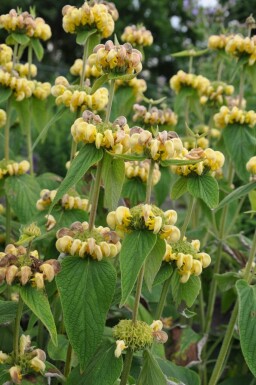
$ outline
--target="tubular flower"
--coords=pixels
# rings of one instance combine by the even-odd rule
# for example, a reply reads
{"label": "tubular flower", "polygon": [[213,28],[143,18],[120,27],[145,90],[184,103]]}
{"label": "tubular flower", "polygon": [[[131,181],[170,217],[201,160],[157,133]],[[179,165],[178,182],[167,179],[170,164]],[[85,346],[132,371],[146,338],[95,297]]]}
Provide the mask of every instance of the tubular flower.
{"label": "tubular flower", "polygon": [[183,146],[181,140],[175,132],[168,131],[163,131],[157,134],[154,138],[150,132],[139,127],[133,127],[130,132],[130,138],[131,152],[141,155],[143,154],[152,159],[156,161],[167,160],[174,158],[180,155],[183,149]]}
{"label": "tubular flower", "polygon": [[48,40],[51,36],[51,29],[49,25],[45,23],[44,19],[40,17],[35,17],[27,12],[18,13],[13,9],[7,14],[0,16],[0,28],[4,28],[6,30],[10,33],[14,32],[21,33],[25,34],[25,35],[43,40]]}
{"label": "tubular flower", "polygon": [[51,84],[47,82],[43,82],[43,83],[38,81],[34,81],[34,85],[35,87],[33,91],[33,96],[38,99],[41,100],[45,100],[51,93]]}
{"label": "tubular flower", "polygon": [[7,117],[6,112],[2,109],[0,109],[0,128],[4,126],[6,123]]}
{"label": "tubular flower", "polygon": [[133,121],[146,126],[158,125],[159,126],[163,125],[174,126],[177,124],[178,118],[176,114],[169,108],[161,109],[156,108],[158,107],[153,107],[148,110],[147,110],[145,106],[137,104],[136,104],[132,107],[135,112],[133,116]]}
{"label": "tubular flower", "polygon": [[249,159],[249,160],[246,164],[246,168],[248,172],[252,174],[252,176],[255,176],[256,174],[256,156],[254,156]]}
{"label": "tubular flower", "polygon": [[115,45],[110,39],[104,44],[100,44],[95,47],[93,53],[89,58],[90,62],[100,71],[102,70],[105,73],[113,73],[117,75],[136,74],[140,72],[142,68],[142,62],[141,64],[142,57],[141,52],[133,48],[128,42],[123,45]]}
{"label": "tubular flower", "polygon": [[134,79],[128,80],[116,79],[115,84],[116,89],[127,86],[133,89],[133,94],[134,94],[137,102],[141,100],[143,94],[147,89],[147,84],[145,80],[143,79],[139,79],[136,77],[132,78]]}
{"label": "tubular flower", "polygon": [[122,116],[117,118],[113,123],[108,123],[107,125],[103,123],[99,115],[96,115],[89,111],[84,111],[82,117],[77,119],[74,123],[71,128],[71,133],[75,142],[91,143],[95,143],[96,149],[102,147],[109,151],[113,153],[120,154],[126,153],[130,148],[130,138],[129,136],[130,130],[125,117]]}
{"label": "tubular flower", "polygon": [[40,260],[38,253],[36,250],[30,252],[25,247],[21,246],[17,247],[9,243],[5,248],[4,252],[0,253],[0,283],[5,281],[9,285],[20,283],[22,286],[29,284],[38,288],[44,288],[44,280],[52,281],[60,269],[59,262],[53,259],[45,261]]}
{"label": "tubular flower", "polygon": [[169,210],[165,212],[153,205],[145,204],[141,204],[130,209],[123,206],[119,206],[116,211],[110,212],[107,217],[107,222],[110,227],[116,230],[119,235],[123,237],[125,233],[130,232],[134,230],[146,230],[153,231],[154,234],[159,234],[161,238],[163,238],[175,241],[179,240],[180,236],[180,232],[178,228],[174,225],[177,220],[177,213],[173,210]]}
{"label": "tubular flower", "polygon": [[24,174],[29,170],[30,166],[29,162],[25,160],[20,162],[15,162],[11,160],[7,161],[6,160],[2,160],[1,162],[0,160],[0,180],[4,178],[5,177],[16,175],[20,175]]}
{"label": "tubular flower", "polygon": [[[0,44],[0,65],[4,65],[5,64],[11,62],[13,53],[12,48],[5,44]],[[1,15],[0,17],[1,19]]]}
{"label": "tubular flower", "polygon": [[200,252],[200,240],[194,240],[189,242],[185,239],[176,242],[166,243],[166,251],[163,260],[167,262],[173,262],[176,266],[180,275],[180,283],[186,283],[189,279],[191,275],[199,276],[202,272],[203,268],[205,268],[209,266],[211,262],[210,256],[206,253]]}
{"label": "tubular flower", "polygon": [[[59,203],[64,210],[81,209],[79,210],[88,211],[89,209],[89,203],[88,199],[82,198],[81,199],[75,191],[71,193],[73,194],[64,194],[62,198],[60,199]],[[56,195],[57,191],[58,190],[53,190],[43,189],[40,193],[40,199],[37,201],[36,206],[39,211],[41,211],[45,210],[50,206]]]}
{"label": "tubular flower", "polygon": [[[93,77],[97,78],[103,75],[103,72],[96,67],[92,62],[91,64],[91,59],[88,58],[85,69],[85,78],[88,78]],[[81,59],[76,59],[74,63],[71,67],[70,69],[70,73],[75,76],[82,76],[82,72],[83,60]]]}
{"label": "tubular flower", "polygon": [[230,39],[232,39],[233,36],[232,35],[228,36],[222,34],[220,35],[213,35],[209,37],[208,42],[208,46],[210,49],[217,50],[225,50],[227,44]]}
{"label": "tubular flower", "polygon": [[94,227],[92,231],[89,231],[89,224],[86,222],[75,222],[68,228],[62,228],[57,233],[57,238],[56,247],[59,252],[68,254],[74,256],[78,256],[82,258],[91,257],[92,259],[100,261],[104,258],[111,258],[116,256],[121,251],[121,244],[116,233],[112,231],[107,227]]}
{"label": "tubular flower", "polygon": [[252,128],[255,126],[256,122],[256,114],[253,110],[247,111],[242,110],[236,107],[234,107],[231,109],[226,106],[222,106],[220,109],[220,112],[214,115],[214,121],[217,128],[221,128],[222,129],[230,125],[234,124],[234,125],[238,124],[248,126]]}
{"label": "tubular flower", "polygon": [[224,164],[225,158],[223,154],[219,151],[215,151],[210,148],[207,148],[204,150],[200,148],[196,148],[189,151],[184,149],[181,156],[176,159],[184,160],[188,159],[193,160],[200,160],[200,162],[193,164],[185,165],[181,166],[175,165],[170,166],[172,172],[179,175],[186,176],[192,173],[199,175],[202,175],[202,173],[208,171],[214,176],[216,172],[218,174]]}
{"label": "tubular flower", "polygon": [[113,33],[114,29],[114,23],[118,18],[118,13],[114,4],[103,1],[94,1],[89,3],[85,2],[80,8],[73,6],[68,5],[64,6],[62,10],[63,18],[63,29],[68,33],[77,33],[80,31],[94,29],[96,28],[103,38],[107,38]]}
{"label": "tubular flower", "polygon": [[[37,372],[41,372],[41,374],[44,374],[45,368],[46,355],[44,351],[40,349],[35,349],[31,344],[31,340],[30,336],[22,335],[19,341],[19,354],[14,360],[14,354],[8,355],[0,351],[0,364],[3,363],[6,365],[6,368],[9,372],[10,376],[10,380],[15,384],[21,384],[22,382],[23,376]],[[1,360],[1,357],[5,359]]]}
{"label": "tubular flower", "polygon": [[183,87],[187,88],[191,88],[197,91],[198,95],[201,96],[211,84],[209,80],[207,78],[200,75],[197,75],[189,73],[185,73],[184,71],[180,70],[179,70],[177,74],[173,76],[170,80],[170,87],[174,90],[177,95]]}
{"label": "tubular flower", "polygon": [[25,77],[29,77],[27,76],[30,75],[30,77],[35,77],[37,74],[37,69],[36,65],[32,64],[32,62],[30,66],[29,67],[29,63],[22,64],[17,62],[13,68],[13,62],[11,61],[8,62],[2,66],[4,70],[8,72],[13,74],[18,73],[19,76],[23,78]]}
{"label": "tubular flower", "polygon": [[[130,179],[135,178],[139,178],[143,183],[147,183],[149,172],[150,164],[151,163],[147,160],[139,162],[140,161],[129,161],[125,162],[125,172],[126,178]],[[155,163],[153,173],[153,179],[152,184],[155,185],[158,183],[161,177],[161,173],[159,169],[159,167],[157,163]]]}
{"label": "tubular flower", "polygon": [[124,42],[127,42],[135,46],[143,46],[141,47],[153,45],[152,44],[153,42],[153,38],[152,33],[143,26],[137,26],[133,25],[131,26],[127,26],[121,36],[121,40]]}
{"label": "tubular flower", "polygon": [[122,351],[126,349],[128,347],[125,345],[125,341],[123,340],[117,340],[116,343],[116,348],[114,353],[116,358],[118,358],[122,355]]}
{"label": "tubular flower", "polygon": [[249,38],[251,37],[244,37],[240,35],[233,35],[228,41],[225,48],[225,51],[232,56],[236,58],[242,58],[240,57],[247,58],[248,60],[248,64],[249,66],[254,65],[254,64],[256,60],[256,41],[255,37]]}
{"label": "tubular flower", "polygon": [[106,106],[108,102],[108,90],[103,87],[98,89],[95,93],[91,95],[86,92],[84,87],[70,85],[68,81],[65,77],[61,76],[56,78],[55,83],[51,91],[53,96],[56,97],[56,105],[64,104],[67,108],[68,106],[72,112],[76,111],[79,107],[83,112],[87,107],[94,111],[98,111],[103,110]]}
{"label": "tubular flower", "polygon": [[200,98],[200,103],[202,104],[206,104],[206,103],[212,106],[219,105],[217,106],[223,105],[224,102],[226,102],[226,96],[231,96],[234,92],[234,87],[223,82],[211,82],[209,86],[205,90]]}
{"label": "tubular flower", "polygon": [[14,96],[17,101],[22,101],[23,99],[31,97],[35,88],[35,82],[24,77],[19,77],[17,73],[16,74],[12,74],[12,72],[8,72],[5,68],[0,68],[0,85],[5,88],[9,88],[14,92]]}

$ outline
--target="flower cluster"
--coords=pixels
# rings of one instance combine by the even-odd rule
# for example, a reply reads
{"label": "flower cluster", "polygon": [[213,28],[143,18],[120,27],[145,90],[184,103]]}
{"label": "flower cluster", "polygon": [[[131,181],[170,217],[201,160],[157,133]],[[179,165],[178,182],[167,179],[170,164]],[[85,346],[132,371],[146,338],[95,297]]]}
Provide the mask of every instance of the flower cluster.
{"label": "flower cluster", "polygon": [[0,28],[4,28],[6,30],[10,33],[14,32],[19,33],[26,34],[27,36],[37,38],[43,40],[48,40],[51,36],[51,29],[49,25],[45,23],[44,19],[40,17],[34,17],[27,12],[18,13],[13,8],[9,13],[4,15],[0,15]]}
{"label": "flower cluster", "polygon": [[132,88],[134,94],[137,102],[141,100],[142,95],[147,89],[147,84],[145,80],[143,79],[138,79],[136,76],[134,79],[128,80],[116,79],[115,84],[116,89],[123,86],[127,86],[131,88]]}
{"label": "flower cluster", "polygon": [[147,110],[148,109],[144,106],[139,104],[136,104],[132,107],[135,112],[133,116],[133,121],[143,125],[166,125],[175,126],[177,123],[178,118],[176,114],[169,108],[161,109],[156,108],[158,107],[151,107],[151,108]]}
{"label": "flower cluster", "polygon": [[[125,176],[129,179],[134,178],[138,178],[144,183],[146,183],[148,179],[150,166],[150,162],[149,160],[145,160],[140,162],[138,161],[129,161],[125,162]],[[159,167],[157,163],[156,162],[154,166],[152,184],[155,185],[158,183],[161,177],[161,173],[159,169]]]}
{"label": "flower cluster", "polygon": [[171,165],[171,171],[179,175],[186,176],[193,173],[200,175],[207,170],[213,175],[221,173],[220,169],[221,169],[224,164],[225,158],[223,154],[219,151],[215,151],[211,148],[207,148],[204,150],[198,147],[198,148],[193,149],[189,152],[188,150],[184,149],[181,157],[177,158],[183,160],[199,160],[199,162],[194,164],[185,165],[179,166],[181,165]]}
{"label": "flower cluster", "polygon": [[130,138],[129,136],[130,130],[125,117],[122,116],[118,118],[112,123],[104,124],[99,116],[100,115],[96,115],[91,112],[86,110],[81,118],[76,119],[74,123],[71,128],[71,133],[75,142],[91,143],[95,144],[96,148],[102,147],[114,153],[120,154],[125,153],[130,149]]}
{"label": "flower cluster", "polygon": [[148,46],[152,45],[153,41],[153,37],[150,31],[148,30],[143,26],[137,26],[133,25],[131,26],[127,26],[121,36],[121,40],[124,42],[127,42],[135,46]]}
{"label": "flower cluster", "polygon": [[102,70],[105,73],[112,73],[120,75],[131,74],[136,74],[140,72],[142,68],[142,62],[141,64],[142,57],[141,53],[136,49],[132,48],[131,44],[127,43],[123,45],[115,45],[110,39],[104,44],[100,44],[95,47],[93,53],[89,58],[90,62],[100,71]]}
{"label": "flower cluster", "polygon": [[147,230],[151,231],[155,234],[159,234],[161,238],[174,242],[178,241],[180,237],[180,232],[178,228],[174,225],[177,220],[177,213],[173,210],[169,210],[165,212],[153,205],[145,204],[141,204],[130,209],[123,206],[119,206],[116,210],[109,213],[107,217],[107,222],[110,227],[116,230],[120,237],[124,237],[125,233],[128,233],[134,230]]}
{"label": "flower cluster", "polygon": [[254,156],[249,159],[249,160],[246,164],[246,168],[248,172],[252,174],[254,177],[256,174],[256,156]]}
{"label": "flower cluster", "polygon": [[82,258],[91,257],[92,259],[100,261],[104,258],[111,258],[116,256],[121,251],[121,244],[116,233],[112,231],[107,227],[95,227],[90,231],[88,222],[75,222],[68,228],[62,228],[57,233],[57,238],[56,247],[59,252],[68,254],[74,256],[78,256]]}
{"label": "flower cluster", "polygon": [[78,86],[71,86],[68,81],[65,77],[61,76],[56,78],[55,82],[55,86],[52,87],[52,94],[56,99],[56,105],[64,104],[67,108],[68,106],[72,112],[76,111],[79,107],[82,110],[89,108],[95,111],[99,111],[104,109],[108,102],[108,90],[103,87],[98,89],[94,94],[90,95],[83,89]]}
{"label": "flower cluster", "polygon": [[11,160],[7,161],[6,160],[2,160],[1,162],[0,160],[0,180],[3,178],[9,176],[26,174],[25,173],[29,170],[30,166],[30,165],[28,161],[24,160],[20,162],[15,162]]}
{"label": "flower cluster", "polygon": [[0,128],[4,126],[6,123],[7,117],[6,112],[2,109],[0,109]]}
{"label": "flower cluster", "polygon": [[37,69],[36,65],[33,64],[29,65],[29,63],[21,64],[23,63],[16,63],[13,67],[13,62],[11,61],[9,61],[4,65],[1,67],[6,70],[8,72],[14,75],[15,75],[17,72],[20,77],[26,77],[30,76],[31,77],[35,77],[37,74]]}
{"label": "flower cluster", "polygon": [[185,73],[184,71],[180,70],[179,70],[177,74],[173,76],[170,80],[170,86],[176,93],[177,95],[181,90],[182,88],[187,87],[191,88],[197,91],[199,95],[202,95],[210,85],[211,84],[209,80],[201,75],[197,75],[189,73]]}
{"label": "flower cluster", "polygon": [[[89,57],[86,63],[85,70],[85,78],[95,77],[97,78],[103,75],[103,71],[99,69],[92,63],[91,62],[91,57]],[[81,78],[82,74],[83,60],[81,59],[76,59],[74,63],[71,67],[70,69],[70,73],[74,76],[80,76]]]}
{"label": "flower cluster", "polygon": [[15,98],[18,102],[26,98],[28,98],[32,96],[35,87],[33,81],[26,78],[13,75],[9,72],[5,70],[0,68],[0,84],[1,86],[9,88],[13,90]]}
{"label": "flower cluster", "polygon": [[166,251],[163,260],[167,262],[175,262],[175,264],[178,269],[179,274],[181,275],[180,282],[185,283],[188,281],[191,275],[199,276],[202,272],[202,269],[208,267],[211,262],[211,257],[206,253],[200,252],[200,240],[194,240],[190,242],[184,239],[177,242],[168,244],[166,242]]}
{"label": "flower cluster", "polygon": [[213,104],[223,105],[224,102],[226,98],[224,97],[232,95],[234,91],[234,87],[232,85],[228,85],[223,82],[211,82],[211,84],[206,89],[203,94],[200,98],[200,103],[203,104],[210,103],[208,104],[215,105]]}
{"label": "flower cluster", "polygon": [[132,320],[121,320],[113,329],[113,336],[116,340],[115,357],[120,357],[124,349],[129,348],[134,351],[142,350],[150,347],[153,343],[155,341],[159,343],[164,343],[168,340],[168,336],[163,330],[162,332],[163,325],[162,321],[158,320],[154,321],[151,325],[149,325],[143,321],[138,321],[137,320],[135,324]]}
{"label": "flower cluster", "polygon": [[35,286],[39,289],[43,289],[45,285],[44,280],[51,282],[60,269],[59,262],[54,259],[43,261],[39,259],[39,255],[37,250],[31,251],[22,246],[15,247],[12,243],[6,246],[5,251],[0,253],[0,284],[4,281],[9,285],[20,283],[21,285],[25,285],[29,283],[33,286]]}
{"label": "flower cluster", "polygon": [[256,41],[255,38],[244,37],[240,35],[233,35],[228,41],[226,45],[225,50],[228,54],[231,54],[234,58],[248,57],[248,63],[250,66],[255,64],[256,58],[256,44],[255,46]]}
{"label": "flower cluster", "polygon": [[217,128],[221,128],[222,129],[229,125],[235,124],[246,125],[252,128],[255,126],[256,122],[256,114],[253,110],[247,111],[242,110],[236,107],[231,108],[230,110],[227,106],[223,106],[220,108],[220,112],[214,115],[214,121]]}
{"label": "flower cluster", "polygon": [[46,355],[44,351],[40,349],[36,349],[33,347],[31,347],[31,339],[29,335],[21,335],[19,342],[19,353],[15,360],[13,354],[7,354],[1,351],[0,352],[0,365],[4,364],[9,371],[11,381],[15,384],[21,384],[23,377],[27,375],[32,373],[39,372],[44,373],[46,367],[45,363],[46,359]]}
{"label": "flower cluster", "polygon": [[182,151],[183,147],[182,142],[176,133],[169,131],[170,132],[164,131],[160,132],[154,137],[150,132],[139,127],[133,127],[130,132],[130,140],[131,152],[137,154],[141,155],[143,154],[152,159],[156,161],[167,160],[174,158],[180,155]]}
{"label": "flower cluster", "polygon": [[228,36],[222,34],[220,35],[213,35],[209,37],[208,42],[208,46],[210,49],[217,50],[225,50],[226,46],[228,42],[232,37],[232,35]]}
{"label": "flower cluster", "polygon": [[87,1],[79,8],[72,6],[68,5],[64,6],[62,10],[63,18],[63,29],[68,33],[77,33],[84,30],[88,30],[96,28],[103,38],[107,38],[113,33],[114,29],[114,23],[118,18],[118,13],[114,4],[112,3],[96,1],[88,3]]}
{"label": "flower cluster", "polygon": [[33,96],[38,99],[41,100],[45,100],[51,93],[51,84],[48,82],[43,82],[35,81],[34,79],[34,85]]}
{"label": "flower cluster", "polygon": [[8,46],[5,44],[0,44],[0,65],[3,65],[9,62],[11,62],[13,53],[12,48]]}
{"label": "flower cluster", "polygon": [[[62,198],[59,202],[62,207],[66,210],[79,209],[84,211],[88,211],[89,207],[89,204],[88,199],[82,198],[79,197],[75,191],[74,190],[73,195],[67,194],[69,193],[64,194]],[[37,201],[36,206],[39,211],[43,211],[49,208],[57,193],[57,190],[53,190],[43,189],[40,193],[40,199]]]}

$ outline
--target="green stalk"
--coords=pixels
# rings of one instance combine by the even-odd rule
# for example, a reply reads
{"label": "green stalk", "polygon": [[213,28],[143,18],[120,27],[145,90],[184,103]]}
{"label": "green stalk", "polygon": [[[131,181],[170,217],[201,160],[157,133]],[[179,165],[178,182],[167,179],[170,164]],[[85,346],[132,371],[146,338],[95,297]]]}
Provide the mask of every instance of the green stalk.
{"label": "green stalk", "polygon": [[86,63],[88,58],[89,39],[87,39],[84,46],[83,53],[83,59],[81,76],[80,81],[80,87],[83,87],[84,85],[84,80],[86,67]]}
{"label": "green stalk", "polygon": [[[32,144],[31,122],[31,114],[29,114],[29,119],[27,127],[27,148],[28,158],[30,165],[30,174],[33,175],[34,175],[33,153]],[[28,63],[29,67],[28,76],[29,81],[31,78],[31,67],[33,58],[33,54],[32,47],[30,44],[28,47]],[[31,98],[29,101],[29,106],[31,109]]]}
{"label": "green stalk", "polygon": [[14,67],[15,67],[18,57],[18,43],[15,43],[14,45],[13,56],[13,69],[15,69]]}
{"label": "green stalk", "polygon": [[222,72],[224,67],[223,59],[221,59],[220,64],[219,62],[217,77],[217,81],[221,81]]}
{"label": "green stalk", "polygon": [[170,285],[171,281],[171,277],[169,277],[164,283],[160,297],[160,299],[157,308],[155,317],[157,321],[158,320],[161,318],[164,308],[166,300]]}
{"label": "green stalk", "polygon": [[18,306],[15,320],[14,329],[13,349],[14,351],[14,358],[16,361],[19,355],[19,341],[20,323],[22,315],[23,306],[23,302],[21,298],[22,297],[19,297]]}
{"label": "green stalk", "polygon": [[[238,313],[238,300],[237,300],[230,319],[228,327],[226,331],[222,346],[216,363],[210,379],[209,385],[216,385],[219,378],[222,372],[224,362],[227,356],[227,354],[231,341]],[[255,231],[252,245],[248,261],[246,266],[244,275],[244,279],[248,282],[250,281],[250,274],[256,252],[256,231]]]}
{"label": "green stalk", "polygon": [[189,58],[189,71],[187,72],[192,73],[193,73],[193,57],[192,54]]}
{"label": "green stalk", "polygon": [[70,373],[71,369],[72,350],[72,347],[70,343],[69,343],[67,351],[65,365],[64,372],[64,376],[67,378]]}
{"label": "green stalk", "polygon": [[136,291],[135,299],[133,311],[133,315],[132,320],[134,324],[136,324],[138,313],[139,306],[142,287],[144,274],[145,268],[145,264],[143,264],[138,277]]}
{"label": "green stalk", "polygon": [[191,218],[191,217],[196,200],[193,196],[190,196],[189,204],[187,210],[186,216],[184,222],[182,226],[181,231],[180,239],[183,240],[185,233],[187,229],[187,227]]}
{"label": "green stalk", "polygon": [[243,66],[241,71],[240,73],[240,77],[239,94],[239,99],[238,108],[242,108],[242,104],[244,93],[244,89],[245,75],[244,66]]}
{"label": "green stalk", "polygon": [[[89,230],[90,232],[93,228],[95,221],[98,203],[100,188],[101,179],[103,166],[104,156],[98,164],[94,186],[92,196],[92,204],[90,213],[89,224]],[[109,122],[109,121],[112,105],[114,95],[115,87],[115,80],[113,79],[110,84],[110,88],[109,99],[106,113],[105,122],[106,126]]]}
{"label": "green stalk", "polygon": [[147,183],[146,196],[146,204],[150,204],[150,201],[152,189],[153,175],[155,163],[153,159],[151,159]]}
{"label": "green stalk", "polygon": [[[9,162],[10,155],[9,157],[10,148],[9,144],[10,140],[10,130],[11,110],[11,99],[9,98],[7,102],[6,112],[7,118],[5,128],[5,141],[4,148],[5,160]],[[11,231],[11,207],[6,194],[5,198],[6,206],[6,242],[5,240],[6,245],[10,243]]]}
{"label": "green stalk", "polygon": [[120,385],[127,385],[127,382],[129,375],[132,362],[133,355],[133,351],[131,349],[127,349],[127,352],[125,358],[123,370],[122,372]]}

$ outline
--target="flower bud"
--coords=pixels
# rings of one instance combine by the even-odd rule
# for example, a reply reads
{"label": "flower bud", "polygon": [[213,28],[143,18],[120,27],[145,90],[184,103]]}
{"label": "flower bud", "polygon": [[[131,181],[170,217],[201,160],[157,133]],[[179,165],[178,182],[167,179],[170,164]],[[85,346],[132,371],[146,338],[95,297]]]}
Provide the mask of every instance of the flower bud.
{"label": "flower bud", "polygon": [[54,279],[55,273],[53,266],[49,264],[46,262],[41,265],[39,269],[43,274],[45,278],[46,279],[50,282]]}
{"label": "flower bud", "polygon": [[36,371],[44,372],[42,371],[44,371],[46,366],[44,362],[37,357],[34,357],[30,362],[31,367]]}
{"label": "flower bud", "polygon": [[114,353],[116,358],[119,358],[121,355],[123,350],[124,350],[128,347],[124,344],[126,343],[122,340],[117,340],[116,343],[116,348]]}
{"label": "flower bud", "polygon": [[12,366],[9,370],[10,376],[14,384],[21,384],[22,376],[21,372],[21,368],[18,366]]}
{"label": "flower bud", "polygon": [[30,278],[32,274],[32,272],[30,266],[22,266],[20,270],[20,280],[22,285],[26,285]]}
{"label": "flower bud", "polygon": [[19,269],[18,268],[18,267],[14,265],[10,265],[12,266],[7,267],[6,275],[5,280],[6,278],[6,283],[9,285],[11,285],[15,278],[17,274]]}
{"label": "flower bud", "polygon": [[35,273],[35,279],[34,277],[36,287],[38,288],[36,289],[43,289],[45,287],[44,282],[43,274],[41,273]]}

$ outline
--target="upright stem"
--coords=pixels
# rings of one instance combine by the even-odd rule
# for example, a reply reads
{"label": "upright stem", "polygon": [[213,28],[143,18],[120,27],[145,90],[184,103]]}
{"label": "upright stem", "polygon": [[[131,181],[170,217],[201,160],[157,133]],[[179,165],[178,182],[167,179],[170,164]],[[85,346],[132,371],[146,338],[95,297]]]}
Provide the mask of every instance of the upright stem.
{"label": "upright stem", "polygon": [[224,67],[223,59],[221,59],[220,64],[219,62],[217,77],[217,81],[221,81],[222,72]]}
{"label": "upright stem", "polygon": [[11,207],[7,197],[7,195],[5,196],[6,212],[6,223],[5,228],[6,226],[6,231],[5,244],[8,245],[10,243],[11,239]]}
{"label": "upright stem", "polygon": [[127,351],[125,358],[123,370],[122,372],[120,385],[127,385],[127,382],[129,375],[132,362],[133,355],[133,351],[129,348]]}
{"label": "upright stem", "polygon": [[[29,115],[29,119],[27,129],[27,148],[28,158],[30,165],[30,174],[33,175],[34,173],[33,155],[32,144],[31,124],[31,115]],[[28,78],[30,81],[31,77],[31,68],[33,56],[32,46],[30,44],[28,47],[28,66],[29,64]],[[31,100],[29,100],[30,108],[31,106]]]}
{"label": "upright stem", "polygon": [[171,281],[171,277],[170,276],[164,283],[160,297],[160,299],[157,308],[155,317],[158,321],[161,318],[164,308],[166,300],[170,285]]}
{"label": "upright stem", "polygon": [[193,73],[193,57],[192,54],[189,58],[189,73]]}
{"label": "upright stem", "polygon": [[146,196],[146,204],[149,204],[150,202],[151,194],[152,190],[153,174],[155,163],[153,159],[151,160],[150,161],[150,165],[148,177],[147,183]]}
{"label": "upright stem", "polygon": [[5,126],[5,144],[4,148],[5,160],[8,161],[9,159],[9,154],[10,150],[9,146],[10,138],[10,130],[11,112],[11,99],[9,98],[7,102],[6,111],[7,118]]}
{"label": "upright stem", "polygon": [[187,213],[183,224],[181,230],[181,234],[180,238],[181,240],[183,239],[188,225],[193,211],[194,205],[196,201],[196,199],[195,198],[191,196],[190,199],[189,204],[187,209]]}
{"label": "upright stem", "polygon": [[14,46],[13,55],[13,69],[16,69],[14,68],[17,62],[18,50],[18,46],[17,42]]}
{"label": "upright stem", "polygon": [[245,81],[244,67],[242,67],[242,69],[240,73],[240,78],[239,95],[239,101],[238,108],[241,108],[242,106],[243,99],[244,93],[244,79]]}
{"label": "upright stem", "polygon": [[[227,329],[225,335],[221,349],[216,363],[210,379],[209,385],[216,385],[221,374],[224,362],[227,356],[227,354],[233,334],[234,329],[238,313],[238,300],[237,300],[231,316],[231,318]],[[250,281],[250,273],[253,263],[256,252],[256,230],[255,232],[251,250],[248,261],[246,266],[244,275],[244,279],[248,282]]]}
{"label": "upright stem", "polygon": [[84,83],[85,72],[86,68],[86,64],[88,56],[88,40],[90,39],[87,39],[85,45],[84,44],[83,57],[82,69],[80,81],[80,86],[83,87]]}
{"label": "upright stem", "polygon": [[132,320],[134,324],[136,324],[138,313],[139,306],[142,287],[144,274],[145,268],[145,264],[143,264],[138,277],[136,291],[135,299],[133,311],[133,315]]}
{"label": "upright stem", "polygon": [[105,121],[105,123],[108,123],[110,118],[112,104],[115,90],[115,81],[114,79],[110,81],[109,98],[106,114]]}
{"label": "upright stem", "polygon": [[67,378],[70,372],[71,368],[72,351],[72,347],[70,343],[69,343],[66,356],[66,359],[64,371],[64,376]]}
{"label": "upright stem", "polygon": [[17,310],[14,327],[14,335],[13,344],[14,356],[15,360],[16,360],[19,354],[19,339],[20,323],[22,315],[23,306],[23,302],[20,296],[19,299],[18,306]]}

